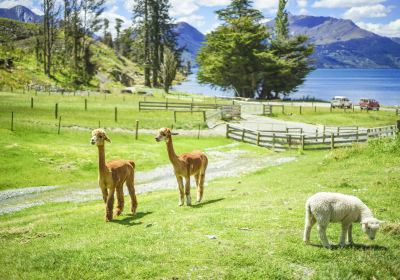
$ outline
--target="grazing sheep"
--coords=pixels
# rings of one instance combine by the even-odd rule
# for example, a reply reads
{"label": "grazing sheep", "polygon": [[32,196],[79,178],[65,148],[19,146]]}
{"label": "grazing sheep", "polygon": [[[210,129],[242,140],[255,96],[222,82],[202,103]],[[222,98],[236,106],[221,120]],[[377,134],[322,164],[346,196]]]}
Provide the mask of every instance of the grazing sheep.
{"label": "grazing sheep", "polygon": [[311,229],[316,222],[318,223],[318,230],[321,242],[322,242],[324,247],[331,248],[326,233],[327,226],[331,222],[342,222],[342,230],[339,243],[341,247],[345,246],[346,235],[348,232],[348,240],[350,244],[353,244],[352,235],[352,222],[360,222],[362,225],[362,230],[367,233],[370,239],[374,240],[377,231],[382,222],[372,216],[373,215],[371,211],[361,200],[354,196],[337,193],[320,192],[315,194],[308,199],[305,206],[306,210],[305,219],[305,227],[303,240],[305,243],[309,243]]}

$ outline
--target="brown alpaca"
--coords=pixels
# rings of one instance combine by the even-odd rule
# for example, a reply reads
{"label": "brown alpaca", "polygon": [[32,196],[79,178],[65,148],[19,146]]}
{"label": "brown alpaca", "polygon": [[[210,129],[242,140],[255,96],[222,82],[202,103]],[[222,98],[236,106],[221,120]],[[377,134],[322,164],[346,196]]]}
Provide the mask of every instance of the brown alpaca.
{"label": "brown alpaca", "polygon": [[105,163],[105,141],[112,142],[107,136],[104,130],[100,129],[96,129],[92,131],[91,145],[97,145],[99,153],[99,185],[102,192],[104,203],[106,203],[106,214],[105,218],[106,222],[111,221],[113,217],[114,192],[116,192],[118,202],[115,212],[117,216],[122,213],[124,206],[124,201],[123,184],[126,182],[131,199],[131,208],[132,214],[135,214],[137,207],[137,201],[134,186],[134,171],[135,165],[133,161],[127,160],[115,160]]}
{"label": "brown alpaca", "polygon": [[[172,140],[172,135],[176,135],[178,133],[171,133],[171,130],[168,128],[161,128],[159,131],[158,136],[155,138],[157,142],[164,140],[166,141],[167,149],[169,158],[174,168],[174,172],[178,183],[180,195],[179,202],[179,206],[182,206],[184,203],[184,193],[186,196],[186,204],[191,206],[190,187],[190,176],[194,176],[196,181],[197,191],[197,202],[201,201],[203,196],[205,172],[208,164],[208,160],[206,156],[203,152],[199,151],[195,151],[177,156],[174,151]],[[183,184],[183,178],[185,178],[185,191]]]}

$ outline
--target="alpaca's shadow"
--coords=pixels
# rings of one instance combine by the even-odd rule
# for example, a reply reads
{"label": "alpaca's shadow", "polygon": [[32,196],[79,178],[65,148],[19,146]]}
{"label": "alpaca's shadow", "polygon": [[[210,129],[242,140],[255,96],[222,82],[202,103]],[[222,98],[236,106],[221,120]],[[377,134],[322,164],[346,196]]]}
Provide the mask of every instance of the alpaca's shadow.
{"label": "alpaca's shadow", "polygon": [[154,213],[152,212],[138,212],[134,215],[130,214],[125,215],[125,217],[119,220],[120,219],[115,219],[110,222],[115,223],[127,226],[131,226],[138,225],[142,224],[142,222],[135,222],[136,219],[139,219],[145,216]]}
{"label": "alpaca's shadow", "polygon": [[[353,243],[355,244],[351,244],[347,245],[344,247],[343,248],[338,245],[331,245],[331,250],[346,249],[353,249],[366,251],[367,250],[383,251],[387,250],[387,247],[382,246],[378,245],[373,245],[357,244]],[[319,244],[309,244],[312,246],[316,247],[323,248],[323,246]]]}
{"label": "alpaca's shadow", "polygon": [[207,201],[192,205],[189,207],[196,208],[200,208],[206,205],[216,203],[220,201],[224,200],[224,198],[218,198],[220,199],[208,200]]}

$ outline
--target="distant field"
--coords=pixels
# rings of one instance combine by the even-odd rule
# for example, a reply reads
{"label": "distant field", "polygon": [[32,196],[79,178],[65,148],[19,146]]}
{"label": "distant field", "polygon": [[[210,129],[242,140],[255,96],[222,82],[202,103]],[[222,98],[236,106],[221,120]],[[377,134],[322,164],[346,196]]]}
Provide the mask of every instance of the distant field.
{"label": "distant field", "polygon": [[302,122],[316,124],[342,126],[375,127],[396,124],[396,120],[400,119],[400,116],[396,116],[395,112],[391,111],[362,111],[356,108],[354,112],[350,109],[343,110],[345,109],[334,108],[331,113],[329,107],[317,107],[315,112],[315,107],[310,107],[302,106],[300,115],[300,106],[295,106],[285,105],[283,114],[280,107],[273,107],[273,115],[272,117],[290,121]]}
{"label": "distant field", "polygon": [[[177,116],[177,122],[175,124],[173,111],[143,111],[139,112],[138,107],[139,101],[155,101],[184,102],[192,102],[192,97],[181,94],[173,94],[166,96],[156,92],[153,96],[144,96],[128,94],[93,94],[89,96],[61,96],[61,93],[49,95],[45,93],[41,93],[37,96],[33,93],[28,94],[18,93],[9,93],[0,92],[0,128],[9,128],[11,120],[11,112],[15,113],[15,126],[17,130],[19,125],[56,127],[59,121],[55,119],[55,104],[58,103],[58,114],[62,119],[62,126],[73,126],[94,128],[99,126],[99,122],[102,127],[114,127],[130,129],[134,129],[136,120],[139,120],[139,124],[140,128],[157,128],[165,126],[169,127],[189,129],[198,128],[199,125],[204,126],[202,113],[179,113]],[[194,96],[193,102],[216,103],[226,103],[227,101],[206,97]],[[34,108],[31,110],[31,97],[34,101]],[[115,108],[117,108],[117,121],[115,121]],[[87,111],[85,111],[85,98],[87,101]]]}

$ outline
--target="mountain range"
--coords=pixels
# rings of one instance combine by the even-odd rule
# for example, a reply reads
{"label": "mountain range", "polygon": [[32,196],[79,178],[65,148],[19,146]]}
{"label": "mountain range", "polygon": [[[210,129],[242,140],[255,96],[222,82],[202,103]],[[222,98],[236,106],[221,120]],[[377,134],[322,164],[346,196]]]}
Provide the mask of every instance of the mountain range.
{"label": "mountain range", "polygon": [[[317,68],[400,68],[400,38],[390,38],[378,35],[358,27],[355,23],[350,20],[339,19],[330,17],[316,16],[295,15],[289,14],[289,28],[292,35],[298,35],[303,34],[308,36],[310,42],[315,44],[315,52],[313,56]],[[185,48],[182,59],[195,61],[196,54],[204,41],[205,35],[189,24],[185,22],[181,22],[176,25],[175,31],[178,35],[178,45]],[[0,17],[3,17],[20,21],[37,23],[41,21],[42,17],[37,15],[27,8],[23,6],[16,6],[9,9],[0,9]],[[273,20],[265,24],[271,29],[273,26]]]}

